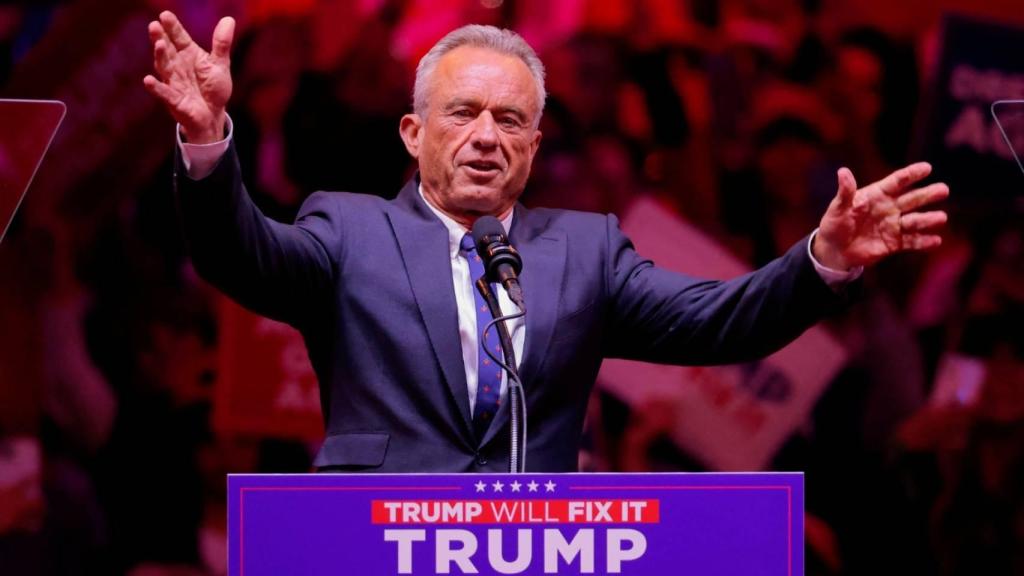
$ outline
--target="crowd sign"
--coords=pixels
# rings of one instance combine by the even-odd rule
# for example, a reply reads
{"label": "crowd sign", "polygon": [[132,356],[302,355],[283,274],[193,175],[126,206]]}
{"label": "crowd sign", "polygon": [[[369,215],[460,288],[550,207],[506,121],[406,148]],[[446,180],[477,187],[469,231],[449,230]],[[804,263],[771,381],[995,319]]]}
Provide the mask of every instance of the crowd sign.
{"label": "crowd sign", "polygon": [[[598,384],[638,411],[649,402],[670,402],[677,416],[670,436],[679,446],[714,470],[762,470],[784,441],[805,419],[821,393],[846,361],[846,351],[822,327],[813,327],[784,349],[761,361],[738,365],[710,367],[684,367],[657,365],[623,360],[608,360],[603,364]],[[623,228],[640,253],[662,267],[700,277],[731,278],[747,272],[748,268],[711,239],[652,200],[640,199],[632,205],[623,222]]]}
{"label": "crowd sign", "polygon": [[298,331],[285,324],[257,315],[224,298],[220,308],[220,349],[217,386],[214,396],[214,423],[218,431],[310,440],[323,440],[323,428],[317,379],[310,362],[302,336]]}
{"label": "crowd sign", "polygon": [[1020,57],[1020,47],[1024,42],[1024,29],[1007,25],[980,21],[958,16],[947,16],[943,21],[939,57],[932,75],[934,85],[927,92],[931,100],[925,101],[926,121],[919,136],[923,157],[935,166],[935,177],[950,184],[955,200],[966,202],[1016,197],[1024,193],[1024,176],[1020,173],[1010,145],[1020,154],[1024,146],[1024,122],[1020,121],[1019,107],[1010,106],[995,110],[1006,131],[1005,137],[992,114],[992,105],[999,101],[1024,99],[1024,61]]}
{"label": "crowd sign", "polygon": [[616,574],[649,576],[687,574],[750,574],[788,576],[803,574],[803,476],[799,474],[707,474],[341,475],[229,475],[229,572],[230,576],[359,574],[367,576],[413,574]]}

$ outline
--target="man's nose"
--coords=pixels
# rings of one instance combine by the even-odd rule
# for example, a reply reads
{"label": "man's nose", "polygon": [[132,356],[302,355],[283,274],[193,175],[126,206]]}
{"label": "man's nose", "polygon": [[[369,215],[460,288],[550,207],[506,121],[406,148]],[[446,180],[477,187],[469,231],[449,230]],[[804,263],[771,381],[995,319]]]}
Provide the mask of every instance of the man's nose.
{"label": "man's nose", "polygon": [[498,140],[497,127],[493,116],[489,111],[485,110],[475,119],[472,139],[472,143],[475,148],[488,149],[497,146]]}

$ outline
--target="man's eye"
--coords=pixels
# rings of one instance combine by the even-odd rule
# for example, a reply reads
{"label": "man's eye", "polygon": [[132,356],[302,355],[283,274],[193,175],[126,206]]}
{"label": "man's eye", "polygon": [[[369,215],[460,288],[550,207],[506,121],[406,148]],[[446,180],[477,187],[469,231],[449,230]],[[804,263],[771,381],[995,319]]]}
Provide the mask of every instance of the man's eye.
{"label": "man's eye", "polygon": [[500,125],[507,128],[519,128],[519,123],[516,119],[509,117],[504,117],[499,120]]}
{"label": "man's eye", "polygon": [[458,109],[454,111],[453,110],[452,115],[459,118],[473,118],[473,112],[467,109]]}

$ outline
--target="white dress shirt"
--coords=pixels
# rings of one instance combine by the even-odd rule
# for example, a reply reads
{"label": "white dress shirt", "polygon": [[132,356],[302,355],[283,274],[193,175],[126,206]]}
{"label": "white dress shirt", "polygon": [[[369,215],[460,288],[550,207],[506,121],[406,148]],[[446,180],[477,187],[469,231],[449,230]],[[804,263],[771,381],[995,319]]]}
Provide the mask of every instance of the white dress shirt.
{"label": "white dress shirt", "polygon": [[[452,283],[457,303],[459,331],[471,411],[475,406],[478,382],[478,358],[479,350],[476,318],[475,289],[471,281],[468,262],[460,253],[461,241],[467,230],[424,199],[424,202],[446,227],[449,233],[449,254],[451,259]],[[226,127],[227,135],[223,140],[208,144],[193,144],[182,141],[180,125],[177,130],[177,140],[188,177],[197,180],[209,175],[228,148],[233,132],[233,124],[228,116]],[[816,229],[809,238],[807,250],[815,269],[829,287],[837,291],[850,282],[855,280],[863,273],[863,267],[857,267],[849,271],[834,270],[819,263],[810,250],[818,230]],[[507,322],[517,362],[521,364],[525,347],[526,329],[523,317]],[[508,297],[506,291],[499,286],[495,291],[503,314],[510,314],[519,310]],[[514,211],[500,221],[507,233],[511,228]],[[503,401],[507,393],[507,375],[503,375],[500,395]],[[423,197],[421,186],[418,193]]]}
{"label": "white dress shirt", "polygon": [[[460,338],[469,396],[471,412],[475,406],[478,384],[478,356],[480,352],[476,308],[474,279],[470,278],[469,263],[461,253],[461,241],[467,230],[444,213],[437,209],[424,198],[424,202],[439,219],[443,222],[449,233],[449,253],[451,261],[452,281],[458,310]],[[506,321],[513,344],[517,365],[522,363],[526,333],[524,317]],[[498,284],[497,289],[492,286],[503,314],[508,315],[518,311],[518,307],[512,303],[505,289]],[[514,211],[510,211],[508,215],[500,220],[506,232],[510,232]],[[504,401],[507,391],[507,374],[503,373],[500,394],[500,398]],[[422,185],[418,191],[423,198]]]}

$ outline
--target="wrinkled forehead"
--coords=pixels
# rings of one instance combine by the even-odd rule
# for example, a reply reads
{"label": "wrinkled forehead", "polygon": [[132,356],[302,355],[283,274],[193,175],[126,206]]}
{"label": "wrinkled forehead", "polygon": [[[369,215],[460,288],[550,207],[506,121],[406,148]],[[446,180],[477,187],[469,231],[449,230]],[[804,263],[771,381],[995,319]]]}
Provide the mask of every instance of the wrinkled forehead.
{"label": "wrinkled forehead", "polygon": [[525,62],[513,55],[504,54],[487,48],[468,46],[461,46],[445,54],[439,61],[431,80],[428,100],[431,106],[437,105],[444,106],[454,100],[469,99],[482,101],[488,104],[504,103],[517,105],[535,115],[540,109],[538,85]]}

